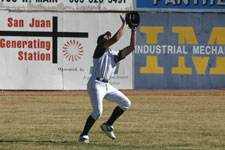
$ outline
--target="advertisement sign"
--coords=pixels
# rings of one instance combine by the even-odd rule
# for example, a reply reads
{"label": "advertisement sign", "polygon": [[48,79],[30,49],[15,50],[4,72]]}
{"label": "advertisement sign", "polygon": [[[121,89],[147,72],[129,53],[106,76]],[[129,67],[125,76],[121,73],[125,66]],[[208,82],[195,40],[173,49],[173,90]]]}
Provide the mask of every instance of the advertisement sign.
{"label": "advertisement sign", "polygon": [[135,10],[155,11],[170,11],[189,12],[225,12],[225,1],[223,0],[135,0]]}
{"label": "advertisement sign", "polygon": [[200,14],[191,13],[186,14],[180,13],[172,13],[168,14],[162,13],[141,13],[141,19],[142,21],[137,34],[137,45],[134,58],[135,62],[135,76],[134,74],[135,82],[134,89],[204,89],[225,88],[225,27],[224,14],[212,14],[208,13]]}
{"label": "advertisement sign", "polygon": [[39,10],[46,10],[65,11],[114,11],[124,11],[133,10],[133,0],[1,0],[0,3],[0,9],[15,10],[32,10],[30,11]]}
{"label": "advertisement sign", "polygon": [[[0,64],[1,68],[0,81],[0,89],[28,89],[32,90],[36,89],[41,90],[63,90],[86,89],[87,82],[91,75],[92,62],[92,58],[97,42],[97,37],[101,34],[109,30],[114,34],[122,24],[119,13],[110,13],[104,14],[98,13],[48,13],[44,12],[10,13],[5,11],[1,11],[2,20],[0,23]],[[132,55],[125,59],[126,60],[121,61],[117,68],[113,78],[110,83],[117,88],[124,89],[130,89],[133,87],[132,82]],[[112,49],[119,50],[129,44],[130,31],[127,30],[119,42],[113,45]]]}

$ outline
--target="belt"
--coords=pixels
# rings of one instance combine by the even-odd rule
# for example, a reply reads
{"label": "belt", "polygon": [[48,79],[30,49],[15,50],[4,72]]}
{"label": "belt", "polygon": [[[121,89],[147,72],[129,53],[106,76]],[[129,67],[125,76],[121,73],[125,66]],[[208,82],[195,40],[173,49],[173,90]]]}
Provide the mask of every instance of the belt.
{"label": "belt", "polygon": [[109,81],[102,78],[98,78],[97,76],[96,80],[106,83],[109,83],[107,82]]}

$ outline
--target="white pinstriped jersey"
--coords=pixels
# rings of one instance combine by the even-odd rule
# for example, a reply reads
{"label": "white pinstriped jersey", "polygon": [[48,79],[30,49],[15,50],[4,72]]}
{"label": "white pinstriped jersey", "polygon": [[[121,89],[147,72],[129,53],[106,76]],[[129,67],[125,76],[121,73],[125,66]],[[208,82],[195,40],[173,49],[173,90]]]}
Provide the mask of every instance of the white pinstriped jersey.
{"label": "white pinstriped jersey", "polygon": [[107,48],[104,53],[100,58],[94,58],[93,62],[94,64],[92,76],[93,76],[105,79],[105,80],[109,80],[112,76],[116,68],[117,61],[116,63],[115,61],[115,57],[117,57],[117,56],[119,52],[120,51],[113,51],[109,48]]}
{"label": "white pinstriped jersey", "polygon": [[94,65],[92,75],[94,77],[103,78],[101,79],[109,80],[112,76],[116,68],[116,64],[122,59],[120,53],[120,51],[115,51],[110,48],[103,48],[104,44],[103,42],[96,47],[95,52],[93,58],[93,63]]}

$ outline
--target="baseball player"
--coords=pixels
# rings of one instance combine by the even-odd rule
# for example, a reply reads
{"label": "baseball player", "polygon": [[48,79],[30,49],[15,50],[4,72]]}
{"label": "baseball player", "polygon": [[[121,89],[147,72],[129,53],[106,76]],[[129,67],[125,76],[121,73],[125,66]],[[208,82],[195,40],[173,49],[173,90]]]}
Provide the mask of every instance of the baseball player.
{"label": "baseball player", "polygon": [[112,139],[115,139],[116,137],[113,132],[114,128],[113,127],[113,123],[130,107],[131,103],[129,99],[121,92],[112,86],[109,81],[113,74],[116,68],[118,62],[123,59],[135,49],[136,43],[136,27],[131,27],[131,32],[130,45],[126,47],[121,50],[117,51],[112,50],[111,47],[114,44],[120,39],[124,32],[126,28],[126,21],[122,15],[119,16],[122,22],[122,25],[116,33],[111,38],[111,34],[108,30],[105,34],[100,35],[97,40],[97,46],[94,52],[93,58],[93,62],[94,66],[92,75],[88,82],[87,86],[88,92],[90,99],[92,105],[93,111],[87,119],[86,123],[82,132],[79,138],[79,142],[89,143],[89,138],[88,133],[91,128],[94,124],[96,120],[100,119],[103,112],[103,100],[104,98],[113,102],[117,103],[119,105],[113,110],[112,114],[108,120],[100,126],[102,130],[106,133],[106,135]]}

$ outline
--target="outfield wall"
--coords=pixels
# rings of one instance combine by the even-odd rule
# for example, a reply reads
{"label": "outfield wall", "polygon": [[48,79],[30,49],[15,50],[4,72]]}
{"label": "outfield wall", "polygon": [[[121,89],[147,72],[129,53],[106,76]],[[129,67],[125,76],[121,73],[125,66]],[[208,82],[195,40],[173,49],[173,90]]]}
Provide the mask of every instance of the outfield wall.
{"label": "outfield wall", "polygon": [[135,72],[134,76],[135,80],[135,89],[193,89],[224,88],[225,86],[225,14],[197,13],[141,13],[141,17],[142,21],[137,34],[137,46],[134,55],[134,68]]}
{"label": "outfield wall", "polygon": [[[193,1],[185,0],[89,0],[2,0],[0,3],[0,14],[1,18],[0,27],[0,65],[1,69],[0,78],[0,89],[7,90],[84,90],[92,71],[92,57],[96,43],[97,36],[108,30],[114,34],[121,25],[120,14],[124,14],[129,11],[135,10],[140,11],[141,23],[137,30],[137,46],[133,54],[128,56],[125,60],[121,61],[114,74],[111,84],[120,89],[208,89],[225,88],[225,50],[224,46],[225,36],[225,16],[224,12],[225,2],[221,0],[197,0]],[[122,38],[113,48],[117,50],[129,45],[130,33],[127,29]],[[34,22],[40,24],[38,25],[32,24]]]}
{"label": "outfield wall", "polygon": [[225,1],[217,0],[152,0],[151,2],[147,0],[137,0],[134,4],[135,9],[139,11],[146,11],[141,14],[141,24],[138,30],[137,37],[137,46],[134,55],[134,88],[137,89],[210,89],[225,88],[225,13]]}
{"label": "outfield wall", "polygon": [[[92,56],[96,45],[97,37],[109,30],[114,33],[118,30],[121,25],[120,13],[75,13],[25,12],[20,13],[4,11],[3,9],[0,14],[2,16],[0,24],[0,64],[1,68],[0,79],[0,88],[14,90],[12,89],[53,90],[62,90],[85,89],[92,70]],[[118,88],[125,89],[133,89],[133,78],[132,57],[131,55],[119,64],[110,83]],[[129,45],[130,32],[127,30],[119,42],[111,48],[118,50],[128,45]]]}

